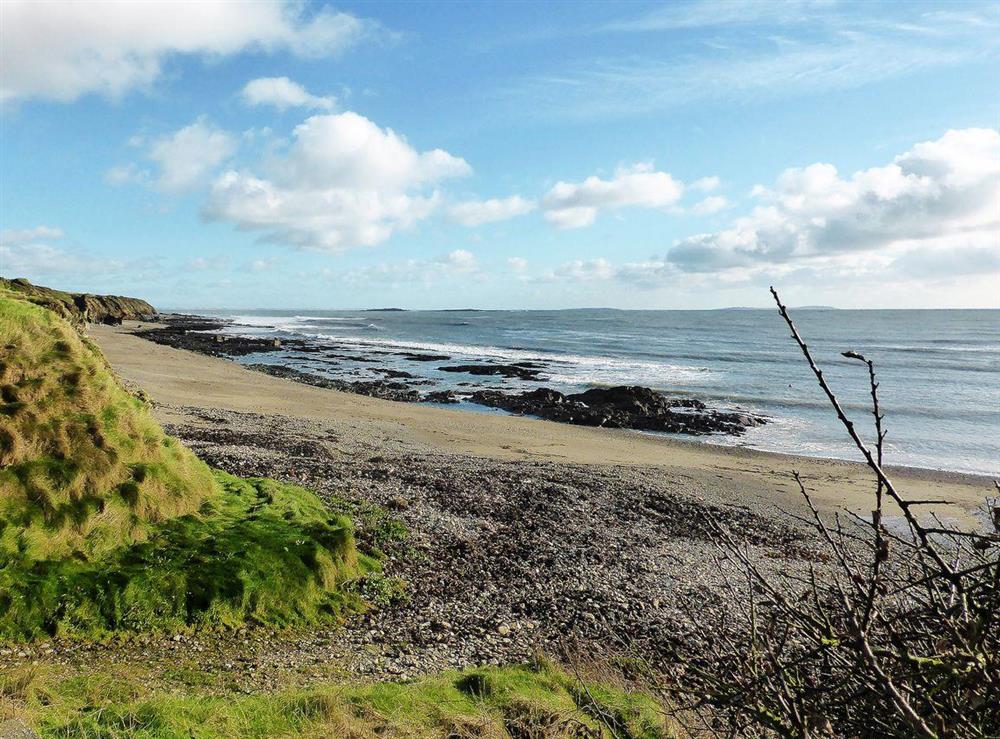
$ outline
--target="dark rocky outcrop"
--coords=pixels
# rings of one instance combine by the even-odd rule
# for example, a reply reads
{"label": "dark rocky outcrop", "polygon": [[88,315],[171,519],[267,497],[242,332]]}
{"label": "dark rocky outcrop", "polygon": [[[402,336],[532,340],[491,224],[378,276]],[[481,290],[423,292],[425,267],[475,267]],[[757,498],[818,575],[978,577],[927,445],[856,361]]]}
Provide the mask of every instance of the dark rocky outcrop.
{"label": "dark rocky outcrop", "polygon": [[99,323],[114,325],[120,324],[125,320],[151,321],[156,319],[157,311],[152,305],[141,299],[121,296],[72,293],[35,285],[23,278],[10,280],[0,277],[0,287],[7,288],[23,299],[46,308],[74,324]]}
{"label": "dark rocky outcrop", "polygon": [[214,333],[228,326],[228,321],[194,316],[173,315],[162,317],[161,321],[167,325],[138,331],[138,335],[156,343],[219,357],[244,356],[250,354],[279,351],[286,348],[293,348],[301,351],[318,350],[300,341],[283,342],[277,339],[230,336]]}
{"label": "dark rocky outcrop", "polygon": [[460,402],[459,398],[452,390],[444,390],[442,391],[435,391],[425,394],[423,401],[444,404],[456,404]]}
{"label": "dark rocky outcrop", "polygon": [[328,378],[300,371],[290,367],[268,364],[251,364],[246,366],[250,369],[274,376],[292,380],[298,382],[324,388],[402,402],[417,402],[422,399],[419,392],[403,383],[384,381],[360,381],[350,382]]}
{"label": "dark rocky outcrop", "polygon": [[685,398],[669,398],[648,388],[637,386],[621,386],[609,388],[597,388],[581,393],[567,395],[546,387],[518,394],[511,394],[493,390],[480,390],[470,396],[472,402],[517,413],[535,416],[548,420],[580,425],[692,434],[697,435],[715,433],[741,435],[746,429],[766,423],[766,419],[750,414],[707,409],[702,401]]}
{"label": "dark rocky outcrop", "polygon": [[436,354],[435,354],[400,352],[397,354],[411,361],[422,362],[445,361],[451,359],[450,355]]}
{"label": "dark rocky outcrop", "polygon": [[444,366],[437,368],[441,371],[455,373],[465,373],[478,376],[498,375],[508,378],[536,381],[540,380],[541,366],[530,362],[511,364],[471,364]]}

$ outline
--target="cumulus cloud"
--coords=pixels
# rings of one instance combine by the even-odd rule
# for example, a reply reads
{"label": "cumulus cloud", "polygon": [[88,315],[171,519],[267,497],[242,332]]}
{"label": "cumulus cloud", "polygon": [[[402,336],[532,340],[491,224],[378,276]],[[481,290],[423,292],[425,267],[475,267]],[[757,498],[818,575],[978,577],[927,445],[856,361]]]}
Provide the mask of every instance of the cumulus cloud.
{"label": "cumulus cloud", "polygon": [[481,201],[469,201],[453,204],[448,211],[450,219],[465,226],[474,227],[488,223],[506,220],[529,213],[537,207],[535,203],[520,196],[517,195],[501,199],[493,198]]}
{"label": "cumulus cloud", "polygon": [[995,248],[1000,238],[1000,133],[991,129],[950,130],[937,140],[920,143],[883,166],[858,171],[842,178],[833,165],[820,163],[783,172],[772,187],[758,186],[753,192],[761,202],[749,215],[735,220],[729,228],[716,232],[700,234],[678,241],[668,253],[669,260],[683,271],[708,272],[731,269],[786,268],[791,265],[860,265],[876,256],[891,261],[917,249],[945,255],[954,250]]}
{"label": "cumulus cloud", "polygon": [[5,0],[0,28],[0,66],[4,71],[0,85],[0,101],[37,98],[69,102],[91,92],[115,97],[137,88],[147,88],[159,77],[167,60],[174,55],[193,54],[211,57],[248,51],[269,52],[284,50],[301,57],[322,57],[336,54],[379,30],[375,23],[326,8],[311,14],[306,4],[291,0],[258,0],[247,4],[222,0],[202,0],[196,3],[179,3],[168,0],[148,0],[140,3],[121,0],[98,3],[70,0]]}
{"label": "cumulus cloud", "polygon": [[594,223],[600,210],[628,207],[664,208],[674,205],[683,195],[684,185],[667,173],[654,170],[652,164],[644,163],[617,170],[613,179],[605,180],[592,176],[579,183],[559,182],[549,190],[542,201],[545,218],[560,228],[566,229],[586,227]]}
{"label": "cumulus cloud", "polygon": [[236,152],[236,143],[234,137],[208,123],[202,118],[190,125],[154,141],[147,156],[159,167],[159,174],[154,184],[160,190],[170,193],[179,193],[205,183],[213,171]]}
{"label": "cumulus cloud", "polygon": [[148,141],[143,137],[135,136],[130,141],[131,146],[146,147],[145,158],[154,164],[153,168],[143,167],[133,162],[114,166],[105,172],[104,181],[113,187],[134,184],[149,186],[164,193],[176,195],[194,189],[207,183],[218,168],[237,152],[237,140],[235,136],[212,125],[202,116],[191,124],[174,132]]}
{"label": "cumulus cloud", "polygon": [[321,97],[311,94],[302,86],[286,77],[266,77],[252,80],[245,85],[241,93],[244,101],[252,106],[269,105],[276,107],[280,112],[293,107],[299,107],[332,111],[336,105],[336,98],[332,96]]}
{"label": "cumulus cloud", "polygon": [[295,128],[290,148],[272,161],[265,177],[245,171],[228,170],[215,180],[203,212],[207,219],[231,221],[240,229],[260,231],[269,240],[295,246],[336,252],[357,246],[373,246],[386,240],[395,232],[428,217],[441,202],[441,194],[432,188],[443,180],[466,175],[472,171],[466,161],[438,148],[420,153],[391,129],[383,129],[365,117],[352,112],[312,116]]}

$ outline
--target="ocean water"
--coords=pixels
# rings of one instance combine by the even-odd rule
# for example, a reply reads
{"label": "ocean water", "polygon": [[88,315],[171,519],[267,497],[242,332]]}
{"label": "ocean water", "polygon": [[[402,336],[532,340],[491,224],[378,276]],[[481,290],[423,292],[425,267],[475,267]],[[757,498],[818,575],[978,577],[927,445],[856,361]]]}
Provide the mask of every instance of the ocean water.
{"label": "ocean water", "polygon": [[[566,391],[622,384],[645,385],[669,394],[691,395],[719,408],[743,408],[767,415],[772,422],[739,438],[703,437],[702,441],[823,457],[859,459],[778,314],[770,310],[670,311],[594,310],[550,311],[275,311],[203,312],[235,320],[228,333],[258,336],[307,337],[327,346],[336,357],[288,351],[240,358],[244,362],[280,362],[308,371],[348,380],[382,378],[381,368],[406,371],[428,381],[423,390],[468,388],[460,382],[519,390],[543,385]],[[839,356],[843,350],[857,350],[875,361],[887,429],[886,456],[890,464],[1000,475],[1000,310],[847,310],[793,309],[794,319],[846,410],[869,440],[874,437],[865,366]],[[484,361],[539,361],[547,367],[541,384],[440,372],[439,365]],[[413,362],[400,355],[405,352],[449,354],[449,361]]]}

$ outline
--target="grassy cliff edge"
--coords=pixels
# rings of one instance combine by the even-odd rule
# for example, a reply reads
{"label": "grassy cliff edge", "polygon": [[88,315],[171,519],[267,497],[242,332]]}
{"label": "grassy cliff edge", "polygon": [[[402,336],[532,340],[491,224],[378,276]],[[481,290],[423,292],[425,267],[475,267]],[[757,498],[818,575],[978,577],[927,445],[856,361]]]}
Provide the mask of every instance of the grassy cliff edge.
{"label": "grassy cliff edge", "polygon": [[49,634],[95,635],[114,630],[174,629],[187,625],[236,626],[248,621],[283,626],[336,618],[353,598],[345,593],[345,583],[378,565],[357,553],[350,519],[332,512],[308,490],[267,480],[242,480],[211,470],[178,441],[164,434],[143,402],[124,391],[96,347],[53,312],[0,290],[0,638],[19,639]]}

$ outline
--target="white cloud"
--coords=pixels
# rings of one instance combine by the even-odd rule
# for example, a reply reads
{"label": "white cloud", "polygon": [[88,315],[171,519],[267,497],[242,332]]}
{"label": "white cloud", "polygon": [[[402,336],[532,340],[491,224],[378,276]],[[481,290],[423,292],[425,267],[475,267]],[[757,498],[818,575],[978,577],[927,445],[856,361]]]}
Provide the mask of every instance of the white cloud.
{"label": "white cloud", "polygon": [[676,277],[677,269],[663,258],[652,258],[641,262],[626,263],[615,270],[615,278],[621,282],[643,288],[651,288],[660,287]]}
{"label": "white cloud", "polygon": [[[906,252],[891,263],[892,272],[901,276],[932,279],[968,275],[981,276],[1000,273],[1000,246],[995,239],[992,244],[982,245],[972,245],[944,250],[936,248],[918,247]],[[1000,302],[1000,297],[994,294],[995,302]]]}
{"label": "white cloud", "polygon": [[654,171],[652,164],[645,163],[618,169],[613,179],[605,180],[592,176],[579,183],[558,182],[545,196],[542,201],[545,218],[561,229],[578,228],[591,225],[600,210],[628,207],[665,208],[676,203],[683,195],[684,185],[665,172]]}
{"label": "white cloud", "polygon": [[692,211],[698,215],[708,215],[716,213],[728,207],[729,203],[725,197],[721,196],[709,196],[698,202],[692,207]]}
{"label": "white cloud", "polygon": [[442,201],[439,193],[430,189],[442,180],[469,174],[472,170],[464,160],[440,149],[418,152],[391,129],[383,129],[356,112],[312,116],[294,129],[294,140],[286,153],[273,159],[267,177],[244,171],[229,170],[215,180],[203,213],[208,219],[233,221],[239,229],[261,231],[267,239],[294,246],[336,252],[357,246],[372,246],[387,240],[397,229],[406,228],[429,216]]}
{"label": "white cloud", "polygon": [[448,211],[450,219],[465,226],[474,227],[488,223],[506,220],[531,212],[537,207],[535,203],[520,196],[515,195],[504,199],[493,198],[482,201],[468,201],[455,204],[450,207]]}
{"label": "white cloud", "polygon": [[52,275],[102,274],[119,270],[123,267],[123,262],[93,256],[78,250],[70,251],[46,242],[63,238],[64,234],[62,229],[41,225],[33,228],[0,230],[0,271],[9,277],[25,276],[34,279]]}
{"label": "white cloud", "polygon": [[137,88],[148,88],[159,76],[172,55],[191,54],[212,57],[248,51],[267,52],[286,50],[298,56],[316,58],[335,54],[378,31],[378,24],[325,8],[311,15],[306,4],[292,0],[257,0],[253,2],[231,2],[227,0],[204,0],[180,3],[164,0],[89,2],[70,0],[4,0],[0,28],[0,67],[4,70],[0,84],[0,101],[37,98],[69,102],[91,92],[115,97]]}
{"label": "white cloud", "polygon": [[149,180],[149,172],[139,167],[134,163],[130,163],[122,165],[117,165],[110,168],[105,172],[104,181],[108,184],[114,186],[121,186],[129,184],[146,184]]}
{"label": "white cloud", "polygon": [[[158,165],[159,175],[154,184],[159,189],[168,193],[179,193],[205,183],[213,171],[236,152],[235,138],[228,133],[212,126],[202,118],[168,136],[161,137],[152,143],[147,157]],[[107,176],[112,177],[113,168]]]}
{"label": "white cloud", "polygon": [[523,273],[528,267],[528,263],[526,259],[519,257],[511,257],[506,260],[506,263],[511,270],[518,273]]}
{"label": "white cloud", "polygon": [[461,273],[475,271],[478,267],[476,257],[470,252],[462,249],[456,249],[436,261],[440,264],[447,268],[449,271]]}
{"label": "white cloud", "polygon": [[615,277],[616,271],[612,264],[603,257],[590,260],[572,260],[529,280],[533,282],[585,282],[609,280]]}
{"label": "white cloud", "polygon": [[170,134],[161,136],[150,141],[146,137],[133,136],[128,144],[134,147],[147,147],[145,157],[155,164],[155,169],[142,167],[133,162],[112,167],[105,172],[104,181],[113,187],[134,184],[149,186],[168,194],[179,194],[206,184],[216,170],[237,151],[237,137],[212,125],[203,116],[191,124]]}
{"label": "white cloud", "polygon": [[394,262],[386,262],[348,271],[338,276],[347,284],[360,285],[373,283],[395,285],[419,283],[430,285],[443,278],[481,276],[475,255],[466,250],[458,249],[434,259],[424,260],[411,259]]}
{"label": "white cloud", "polygon": [[16,229],[6,229],[0,232],[0,244],[7,246],[15,246],[50,239],[59,239],[65,235],[61,228],[40,225],[32,228]]}
{"label": "white cloud", "polygon": [[245,267],[246,270],[253,272],[261,272],[274,270],[279,266],[280,260],[276,257],[269,257],[267,258],[260,258],[250,261]]}
{"label": "white cloud", "polygon": [[820,163],[782,173],[773,188],[758,186],[754,194],[763,201],[750,215],[736,219],[727,230],[696,235],[677,242],[667,255],[671,262],[685,271],[706,272],[734,269],[786,269],[791,265],[812,265],[826,270],[882,268],[909,252],[933,250],[942,256],[956,250],[994,248],[1000,243],[1000,133],[991,129],[950,130],[939,139],[918,144],[886,165],[859,171],[843,179],[833,165]]}
{"label": "white cloud", "polygon": [[188,261],[185,265],[187,269],[198,271],[222,270],[227,268],[229,261],[225,256],[221,256],[209,257],[199,256]]}
{"label": "white cloud", "polygon": [[252,80],[245,85],[241,93],[244,100],[247,104],[256,106],[263,105],[271,105],[282,111],[295,107],[300,107],[332,111],[336,105],[336,98],[332,96],[321,97],[310,94],[304,87],[286,77],[266,77]]}
{"label": "white cloud", "polygon": [[710,192],[720,187],[721,181],[718,176],[706,176],[698,179],[691,183],[689,187],[694,190],[698,190],[704,192]]}

